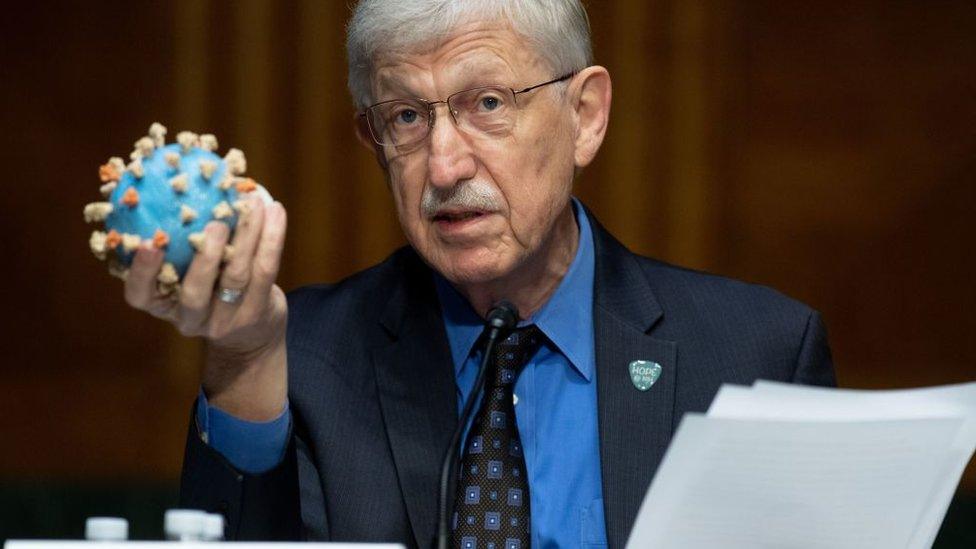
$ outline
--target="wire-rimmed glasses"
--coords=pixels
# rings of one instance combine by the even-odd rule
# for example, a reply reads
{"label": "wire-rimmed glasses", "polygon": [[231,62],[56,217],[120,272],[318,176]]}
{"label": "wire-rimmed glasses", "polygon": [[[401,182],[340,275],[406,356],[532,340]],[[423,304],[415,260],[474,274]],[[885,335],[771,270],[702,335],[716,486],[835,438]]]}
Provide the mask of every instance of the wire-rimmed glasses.
{"label": "wire-rimmed glasses", "polygon": [[418,98],[396,99],[381,102],[366,108],[360,116],[365,117],[372,139],[380,145],[401,147],[415,144],[426,139],[435,123],[435,105],[445,103],[457,126],[471,134],[498,137],[505,135],[514,127],[517,113],[517,96],[550,84],[567,80],[577,73],[572,72],[554,79],[518,90],[503,86],[484,86],[455,92],[442,101],[430,101]]}

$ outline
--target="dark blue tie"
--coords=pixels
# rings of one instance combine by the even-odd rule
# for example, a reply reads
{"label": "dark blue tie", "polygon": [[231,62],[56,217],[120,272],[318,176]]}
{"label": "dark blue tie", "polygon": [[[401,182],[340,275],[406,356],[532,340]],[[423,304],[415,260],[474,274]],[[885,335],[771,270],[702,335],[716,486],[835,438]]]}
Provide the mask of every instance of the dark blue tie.
{"label": "dark blue tie", "polygon": [[523,367],[538,348],[542,338],[541,332],[534,325],[515,330],[508,338],[496,345],[493,359],[488,361],[484,396],[467,437],[459,474],[454,509],[452,547],[464,549],[524,549],[530,547],[530,528],[529,489],[521,443],[518,433],[513,403],[514,385]]}

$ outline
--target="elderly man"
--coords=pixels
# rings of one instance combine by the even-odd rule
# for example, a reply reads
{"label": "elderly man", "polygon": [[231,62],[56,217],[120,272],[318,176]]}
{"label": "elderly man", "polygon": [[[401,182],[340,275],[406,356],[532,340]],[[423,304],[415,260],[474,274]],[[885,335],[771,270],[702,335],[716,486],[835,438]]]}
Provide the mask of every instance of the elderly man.
{"label": "elderly man", "polygon": [[228,537],[396,541],[415,547],[430,547],[436,531],[439,468],[484,354],[482,319],[499,299],[514,302],[520,314],[519,329],[488,358],[487,388],[465,433],[450,528],[454,547],[622,547],[675,426],[684,412],[705,410],[721,382],[750,383],[757,378],[832,385],[832,367],[819,314],[770,290],[678,268],[629,253],[572,195],[574,176],[594,159],[606,133],[612,85],[607,69],[592,64],[587,18],[579,0],[363,0],[357,5],[348,30],[350,88],[361,111],[360,139],[377,154],[409,244],[380,264],[336,284],[304,288],[286,295],[274,284],[286,226],[283,207],[255,202],[233,239],[238,253],[222,271],[218,266],[228,230],[220,223],[207,227],[207,241],[188,272],[176,310],[163,311],[152,281],[162,262],[158,251],[140,250],[125,287],[129,304],[169,318],[184,333],[208,338],[208,358],[188,440],[182,487],[182,504],[221,511],[228,517]]}

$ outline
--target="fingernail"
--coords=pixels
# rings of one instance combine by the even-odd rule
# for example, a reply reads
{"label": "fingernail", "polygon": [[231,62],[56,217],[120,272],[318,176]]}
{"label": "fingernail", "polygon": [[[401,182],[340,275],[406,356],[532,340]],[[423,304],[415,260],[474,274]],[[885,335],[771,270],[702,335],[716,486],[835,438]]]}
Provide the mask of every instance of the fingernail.
{"label": "fingernail", "polygon": [[213,222],[205,227],[206,238],[208,243],[214,245],[222,243],[223,237],[222,230],[226,225],[220,222]]}

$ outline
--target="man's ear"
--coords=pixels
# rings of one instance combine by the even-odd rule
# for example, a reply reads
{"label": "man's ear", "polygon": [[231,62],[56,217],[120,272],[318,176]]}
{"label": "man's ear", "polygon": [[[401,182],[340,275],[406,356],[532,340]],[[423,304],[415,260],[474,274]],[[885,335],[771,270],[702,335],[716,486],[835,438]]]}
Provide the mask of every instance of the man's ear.
{"label": "man's ear", "polygon": [[612,95],[612,86],[610,76],[606,68],[599,66],[590,66],[578,73],[574,78],[569,90],[576,117],[575,154],[574,160],[577,168],[582,168],[591,163],[600,147],[605,136],[608,124]]}
{"label": "man's ear", "polygon": [[358,114],[355,117],[355,131],[358,141],[363,145],[374,152],[377,162],[384,171],[387,167],[387,160],[382,146],[376,143],[371,134],[368,126],[368,122],[365,116]]}

